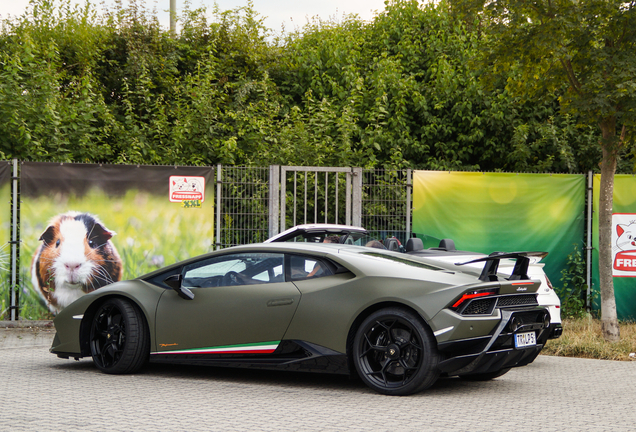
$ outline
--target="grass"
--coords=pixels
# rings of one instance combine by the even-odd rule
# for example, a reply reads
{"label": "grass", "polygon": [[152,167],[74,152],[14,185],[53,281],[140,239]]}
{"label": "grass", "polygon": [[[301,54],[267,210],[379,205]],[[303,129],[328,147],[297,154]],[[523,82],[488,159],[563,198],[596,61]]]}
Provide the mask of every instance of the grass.
{"label": "grass", "polygon": [[601,331],[601,321],[590,317],[563,320],[563,335],[558,339],[548,341],[541,354],[556,356],[625,361],[636,360],[636,358],[630,358],[630,353],[636,353],[636,323],[625,322],[620,324],[620,332],[621,340],[617,342],[608,342],[603,339]]}

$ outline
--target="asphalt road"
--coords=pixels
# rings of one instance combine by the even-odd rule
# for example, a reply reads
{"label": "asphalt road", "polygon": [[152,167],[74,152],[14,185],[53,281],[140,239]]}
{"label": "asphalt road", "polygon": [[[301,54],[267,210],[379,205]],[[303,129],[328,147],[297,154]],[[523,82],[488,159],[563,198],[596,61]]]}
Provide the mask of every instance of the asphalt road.
{"label": "asphalt road", "polygon": [[636,362],[618,362],[541,356],[531,365],[516,369],[493,381],[474,383],[453,378],[441,379],[430,389],[420,394],[407,397],[391,397],[375,394],[358,381],[341,376],[159,365],[151,365],[138,374],[127,376],[113,376],[100,373],[88,359],[78,361],[59,359],[48,352],[53,330],[32,331],[0,328],[0,431],[333,431],[584,431],[636,431]]}

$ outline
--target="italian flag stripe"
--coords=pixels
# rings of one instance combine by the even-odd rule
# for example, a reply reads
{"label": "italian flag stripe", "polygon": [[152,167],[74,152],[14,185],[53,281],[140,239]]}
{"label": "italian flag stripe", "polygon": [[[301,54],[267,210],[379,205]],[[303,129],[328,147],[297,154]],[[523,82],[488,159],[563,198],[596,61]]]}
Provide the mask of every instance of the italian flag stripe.
{"label": "italian flag stripe", "polygon": [[234,345],[200,348],[154,352],[151,354],[266,354],[273,353],[281,342],[279,341],[272,341],[270,342],[254,343]]}

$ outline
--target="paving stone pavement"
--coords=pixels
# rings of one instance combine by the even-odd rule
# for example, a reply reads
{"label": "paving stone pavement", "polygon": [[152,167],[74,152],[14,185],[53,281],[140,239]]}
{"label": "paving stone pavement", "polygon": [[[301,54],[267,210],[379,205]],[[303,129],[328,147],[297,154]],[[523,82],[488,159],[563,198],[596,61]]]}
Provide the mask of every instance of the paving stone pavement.
{"label": "paving stone pavement", "polygon": [[54,332],[40,331],[35,337],[26,331],[0,329],[0,431],[332,431],[542,431],[636,431],[636,362],[618,362],[541,356],[531,365],[513,370],[504,376],[489,382],[467,382],[454,378],[441,379],[429,390],[410,397],[389,397],[375,394],[358,381],[342,376],[163,365],[150,365],[138,374],[126,376],[107,375],[99,372],[87,358],[80,361],[59,359],[47,351]]}

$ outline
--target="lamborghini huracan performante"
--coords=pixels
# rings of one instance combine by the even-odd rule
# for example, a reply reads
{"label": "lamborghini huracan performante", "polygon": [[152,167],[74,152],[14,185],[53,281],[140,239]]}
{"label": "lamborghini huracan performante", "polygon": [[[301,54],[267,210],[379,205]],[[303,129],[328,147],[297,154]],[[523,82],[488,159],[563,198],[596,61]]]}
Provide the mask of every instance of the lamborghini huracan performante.
{"label": "lamborghini huracan performante", "polygon": [[[439,247],[425,249],[422,240],[416,237],[407,238],[403,246],[396,237],[389,237],[378,239],[373,236],[363,227],[335,224],[314,223],[295,226],[266,240],[265,243],[280,242],[302,242],[311,243],[334,242],[362,246],[369,245],[394,251],[400,251],[415,257],[420,257],[438,266],[453,265],[457,263],[472,261],[462,268],[463,272],[479,275],[484,265],[483,261],[474,261],[478,258],[485,258],[486,254],[468,251],[456,250],[453,239],[442,239],[439,243]],[[539,305],[547,308],[550,313],[551,323],[550,332],[546,332],[541,343],[545,343],[549,339],[555,339],[561,337],[562,329],[560,309],[560,300],[543,269],[544,265],[543,259],[548,253],[533,253],[529,258],[527,273],[530,279],[541,281],[537,299]],[[498,275],[506,280],[512,273],[515,266],[515,258],[500,257],[496,262]],[[501,254],[499,251],[492,254]]]}
{"label": "lamborghini huracan performante", "polygon": [[508,280],[496,276],[498,257],[483,258],[484,270],[478,275],[462,272],[462,266],[437,266],[401,253],[335,243],[270,243],[228,248],[175,264],[136,279],[118,282],[85,295],[61,311],[54,320],[57,332],[50,351],[63,358],[91,357],[98,370],[113,374],[133,373],[149,362],[292,370],[359,375],[362,381],[376,392],[392,395],[407,395],[429,388],[441,374],[473,380],[488,380],[504,374],[511,368],[530,364],[541,351],[545,333],[550,329],[550,313],[536,301],[540,281],[529,279],[526,273],[529,253],[514,253],[517,264]]}

